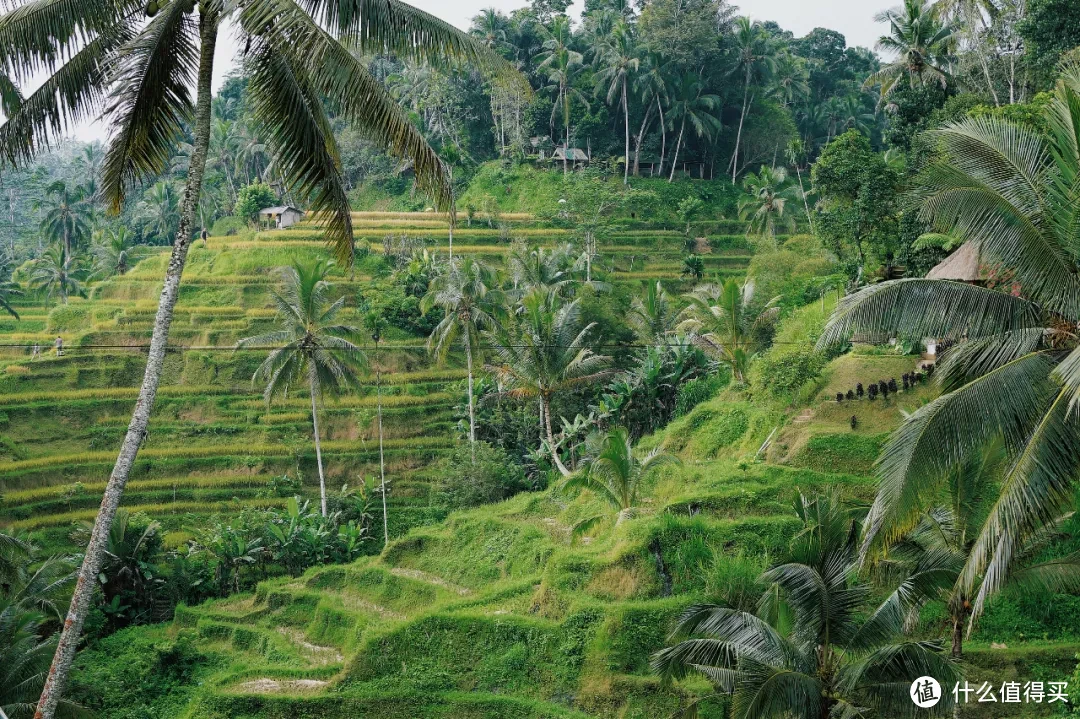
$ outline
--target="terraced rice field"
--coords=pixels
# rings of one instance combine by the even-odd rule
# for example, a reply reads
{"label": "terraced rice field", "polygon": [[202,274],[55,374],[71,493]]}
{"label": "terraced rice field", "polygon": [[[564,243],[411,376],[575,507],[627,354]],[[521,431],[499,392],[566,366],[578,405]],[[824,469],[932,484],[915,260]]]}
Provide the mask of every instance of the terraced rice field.
{"label": "terraced rice field", "polygon": [[[327,256],[320,228],[309,222],[294,228],[210,239],[192,248],[171,332],[170,351],[150,428],[124,498],[124,506],[149,512],[178,537],[207,515],[282,501],[266,494],[270,477],[301,469],[309,495],[317,483],[306,395],[267,405],[250,379],[265,351],[231,351],[237,339],[266,331],[274,315],[269,294],[276,282],[272,269],[294,261]],[[69,538],[73,524],[92,520],[129,417],[141,377],[168,250],[162,247],[122,276],[93,285],[87,298],[73,298],[67,306],[48,308],[27,303],[17,306],[22,320],[0,319],[0,526],[40,532],[50,545],[74,549]],[[435,366],[425,350],[425,338],[394,330],[383,345],[386,455],[391,482],[390,532],[399,537],[411,527],[443,518],[428,504],[431,463],[453,445],[463,374],[455,357],[444,367]],[[683,232],[631,223],[617,229],[602,244],[593,265],[613,283],[633,287],[650,278],[663,278],[674,291],[688,284],[680,275],[686,239]],[[374,384],[351,396],[326,399],[323,452],[331,488],[377,474]],[[348,298],[342,321],[360,325],[355,298],[385,266],[378,258],[386,235],[417,237],[436,256],[449,252],[448,223],[431,213],[353,213],[357,237],[367,239],[373,258],[358,261],[354,274],[335,267],[334,287]],[[552,248],[573,240],[571,231],[542,225],[527,215],[506,214],[488,223],[484,217],[454,229],[454,250],[499,262],[515,239]],[[743,275],[750,256],[739,223],[711,224],[703,230],[730,233],[710,235],[714,250],[703,255],[707,276]],[[50,348],[59,334],[67,350],[58,358]],[[41,344],[41,358],[31,360],[29,346]]]}

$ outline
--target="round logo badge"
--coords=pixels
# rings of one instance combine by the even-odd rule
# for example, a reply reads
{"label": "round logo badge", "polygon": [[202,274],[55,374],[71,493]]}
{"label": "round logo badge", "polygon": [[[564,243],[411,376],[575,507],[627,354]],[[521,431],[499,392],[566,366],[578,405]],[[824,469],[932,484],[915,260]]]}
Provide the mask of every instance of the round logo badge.
{"label": "round logo badge", "polygon": [[914,704],[920,708],[931,708],[938,704],[942,697],[942,690],[940,684],[935,678],[928,676],[922,676],[914,681],[911,685],[909,693]]}

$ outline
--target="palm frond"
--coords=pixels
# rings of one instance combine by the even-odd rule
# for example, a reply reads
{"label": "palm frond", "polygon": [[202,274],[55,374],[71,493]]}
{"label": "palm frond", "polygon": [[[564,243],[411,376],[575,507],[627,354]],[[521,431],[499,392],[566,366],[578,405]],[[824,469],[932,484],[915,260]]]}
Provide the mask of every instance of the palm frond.
{"label": "palm frond", "polygon": [[875,541],[893,542],[914,525],[922,508],[932,503],[932,493],[971,453],[980,449],[997,437],[1003,437],[1007,448],[1019,449],[1024,446],[1029,432],[1042,417],[1054,392],[1050,376],[1053,366],[1052,360],[1043,354],[1030,354],[1009,363],[919,409],[894,432],[882,450],[876,470],[880,480],[879,492],[867,518],[863,549],[864,555]]}
{"label": "palm frond", "polygon": [[920,339],[926,337],[945,339],[978,338],[1003,332],[1041,326],[1039,307],[1028,300],[977,286],[958,282],[914,278],[888,281],[869,286],[844,298],[828,322],[817,344],[820,349],[848,340],[856,333],[865,335],[868,341],[898,337]]}
{"label": "palm frond", "polygon": [[190,93],[192,71],[198,64],[197,28],[195,22],[184,10],[185,2],[168,3],[141,33],[119,50],[119,66],[115,79],[115,85],[107,112],[116,131],[109,144],[101,170],[101,194],[112,210],[119,213],[130,185],[161,173],[166,168],[176,142],[182,133],[183,123],[193,115],[193,105]]}

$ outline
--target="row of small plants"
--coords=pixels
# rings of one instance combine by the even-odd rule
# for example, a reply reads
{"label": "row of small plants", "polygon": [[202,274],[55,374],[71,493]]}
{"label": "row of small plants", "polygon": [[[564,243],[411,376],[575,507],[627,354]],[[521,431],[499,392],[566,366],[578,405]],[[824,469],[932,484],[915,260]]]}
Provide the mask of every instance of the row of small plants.
{"label": "row of small plants", "polygon": [[[872,401],[876,399],[879,394],[886,401],[890,393],[898,393],[901,388],[894,377],[890,379],[871,383],[864,389],[863,383],[858,383],[854,389],[849,389],[846,393],[838,391],[835,397],[837,403],[866,398]],[[905,392],[915,387],[933,375],[935,365],[929,364],[924,364],[920,371],[902,374],[902,388]]]}

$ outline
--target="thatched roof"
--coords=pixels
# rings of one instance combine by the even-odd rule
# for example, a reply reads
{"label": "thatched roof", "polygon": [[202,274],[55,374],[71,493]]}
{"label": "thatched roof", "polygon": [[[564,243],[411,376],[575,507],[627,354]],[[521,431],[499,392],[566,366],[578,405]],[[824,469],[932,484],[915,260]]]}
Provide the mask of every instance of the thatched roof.
{"label": "thatched roof", "polygon": [[927,279],[950,280],[968,282],[977,282],[980,278],[980,254],[977,244],[973,242],[966,242],[959,248],[927,273]]}

